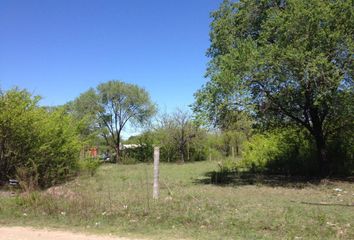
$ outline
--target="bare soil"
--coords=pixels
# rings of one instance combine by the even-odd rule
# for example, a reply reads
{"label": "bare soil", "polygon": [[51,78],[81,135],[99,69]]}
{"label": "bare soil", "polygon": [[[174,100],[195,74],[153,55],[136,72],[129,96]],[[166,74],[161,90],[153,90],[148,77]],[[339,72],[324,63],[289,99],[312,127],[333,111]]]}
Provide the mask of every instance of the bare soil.
{"label": "bare soil", "polygon": [[120,237],[106,236],[88,235],[86,234],[69,232],[45,229],[37,229],[26,227],[0,227],[0,240],[58,240],[139,240],[137,239],[128,238]]}

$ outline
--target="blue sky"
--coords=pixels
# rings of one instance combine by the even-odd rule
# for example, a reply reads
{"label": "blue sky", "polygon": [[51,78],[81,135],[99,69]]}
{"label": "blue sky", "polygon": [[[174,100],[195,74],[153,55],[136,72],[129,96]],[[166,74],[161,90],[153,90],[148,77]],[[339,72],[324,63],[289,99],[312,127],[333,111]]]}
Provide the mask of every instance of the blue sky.
{"label": "blue sky", "polygon": [[193,102],[193,94],[206,80],[204,76],[208,59],[205,54],[209,44],[209,36],[210,12],[217,9],[222,0],[65,0],[0,0],[0,85],[3,90],[16,86],[29,89],[32,93],[43,96],[42,105],[59,105],[73,99],[86,90],[108,80],[115,79],[138,84],[149,91],[153,100],[164,111],[173,111],[176,107],[185,108]]}

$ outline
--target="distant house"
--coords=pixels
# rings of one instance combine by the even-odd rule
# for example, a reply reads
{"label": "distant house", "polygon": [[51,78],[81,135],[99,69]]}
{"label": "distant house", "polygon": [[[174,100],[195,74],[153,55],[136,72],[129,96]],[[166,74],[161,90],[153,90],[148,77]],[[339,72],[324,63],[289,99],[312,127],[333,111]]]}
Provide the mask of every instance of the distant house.
{"label": "distant house", "polygon": [[130,149],[135,149],[143,146],[140,144],[122,144],[121,146],[121,150]]}

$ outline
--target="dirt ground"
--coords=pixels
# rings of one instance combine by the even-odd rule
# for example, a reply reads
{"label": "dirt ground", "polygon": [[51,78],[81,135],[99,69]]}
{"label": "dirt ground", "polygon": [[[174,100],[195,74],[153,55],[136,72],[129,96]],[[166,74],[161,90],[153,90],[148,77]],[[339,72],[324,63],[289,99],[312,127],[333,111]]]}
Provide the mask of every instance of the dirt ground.
{"label": "dirt ground", "polygon": [[79,233],[75,233],[63,231],[57,231],[45,229],[36,229],[24,227],[0,227],[0,240],[139,240],[137,239],[127,238],[107,236],[87,235]]}

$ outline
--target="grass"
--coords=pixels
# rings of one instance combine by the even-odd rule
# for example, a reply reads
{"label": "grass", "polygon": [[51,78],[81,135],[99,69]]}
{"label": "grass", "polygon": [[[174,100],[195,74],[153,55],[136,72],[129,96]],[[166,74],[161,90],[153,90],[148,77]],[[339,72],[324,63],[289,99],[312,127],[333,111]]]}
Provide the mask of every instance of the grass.
{"label": "grass", "polygon": [[217,169],[217,162],[200,162],[181,165],[173,164],[161,164],[160,171],[161,196],[157,202],[152,199],[152,178],[153,166],[145,164],[131,165],[103,165],[93,177],[85,175],[65,184],[46,191],[33,193],[26,195],[10,196],[6,194],[0,195],[0,225],[25,225],[67,228],[74,230],[116,234],[125,236],[144,237],[151,239],[309,239],[354,239],[354,207],[310,205],[300,202],[325,202],[337,204],[352,204],[354,200],[354,187],[352,183],[337,181],[327,181],[314,184],[303,182],[299,184],[283,184],[270,185],[255,177],[253,181],[240,184],[234,182],[226,185],[212,185],[207,173]]}

